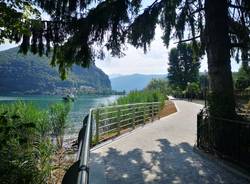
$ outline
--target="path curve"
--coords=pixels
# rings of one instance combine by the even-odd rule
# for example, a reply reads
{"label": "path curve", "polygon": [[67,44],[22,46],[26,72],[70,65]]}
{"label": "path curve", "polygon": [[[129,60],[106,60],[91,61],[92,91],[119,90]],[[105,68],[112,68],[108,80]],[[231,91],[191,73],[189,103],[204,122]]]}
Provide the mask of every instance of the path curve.
{"label": "path curve", "polygon": [[178,112],[149,124],[130,133],[112,142],[95,149],[91,150],[90,179],[90,184],[162,184],[175,183],[192,184],[221,183],[244,184],[249,182],[225,169],[219,165],[201,156],[193,151],[193,147],[196,137],[196,115],[203,106],[196,104],[183,101],[175,100]]}

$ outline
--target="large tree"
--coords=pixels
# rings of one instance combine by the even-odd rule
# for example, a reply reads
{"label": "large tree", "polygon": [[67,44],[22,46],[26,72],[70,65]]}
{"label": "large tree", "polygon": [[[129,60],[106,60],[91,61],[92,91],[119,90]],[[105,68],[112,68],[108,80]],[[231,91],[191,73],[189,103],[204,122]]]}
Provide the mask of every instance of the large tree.
{"label": "large tree", "polygon": [[169,55],[169,62],[168,75],[169,83],[174,86],[181,88],[183,90],[185,90],[189,81],[189,83],[194,82],[198,82],[199,76],[199,68],[200,64],[197,58],[192,57],[194,56],[192,46],[193,45],[189,44],[182,43],[177,46],[177,48],[172,48]]}
{"label": "large tree", "polygon": [[[233,87],[230,61],[230,57],[235,56],[240,56],[245,64],[248,61],[249,57],[250,0],[155,0],[151,5],[144,9],[140,9],[141,5],[141,0],[102,0],[100,1],[88,0],[6,0],[0,3],[0,36],[0,40],[7,39],[18,41],[22,41],[20,51],[26,53],[29,49],[34,53],[38,53],[43,54],[50,50],[50,46],[53,45],[53,56],[52,65],[58,65],[62,75],[64,77],[67,70],[74,64],[87,66],[97,57],[103,58],[105,50],[109,52],[114,56],[122,56],[124,46],[127,42],[137,47],[141,47],[146,51],[154,37],[155,33],[155,28],[158,23],[161,26],[164,33],[163,40],[168,47],[170,38],[173,36],[181,42],[186,41],[192,41],[195,53],[206,51],[208,63],[210,86],[210,106],[212,115],[230,118],[235,116],[235,102],[233,92]],[[49,14],[51,18],[49,21],[42,21],[34,7],[38,7]],[[37,15],[31,18],[27,18],[29,14]],[[198,38],[201,44],[197,44]]]}

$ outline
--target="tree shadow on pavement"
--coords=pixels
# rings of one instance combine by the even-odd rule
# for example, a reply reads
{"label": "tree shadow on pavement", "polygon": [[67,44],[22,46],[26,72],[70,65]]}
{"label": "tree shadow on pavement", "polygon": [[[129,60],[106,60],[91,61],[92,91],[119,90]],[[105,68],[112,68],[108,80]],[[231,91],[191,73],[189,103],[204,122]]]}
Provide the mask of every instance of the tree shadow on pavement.
{"label": "tree shadow on pavement", "polygon": [[[105,179],[107,183],[118,184],[143,184],[141,183],[151,184],[160,183],[158,184],[178,183],[191,184],[222,183],[244,184],[249,182],[238,176],[237,176],[221,167],[215,163],[202,157],[193,151],[193,147],[187,143],[181,143],[177,145],[171,145],[167,139],[159,139],[158,141],[160,150],[154,151],[150,151],[143,153],[141,149],[135,149],[124,154],[113,148],[109,148],[107,155],[102,157],[98,154],[91,155],[96,159],[101,159],[104,165],[105,175]],[[145,154],[147,154],[147,158],[150,158],[150,161],[144,159]]]}
{"label": "tree shadow on pavement", "polygon": [[155,151],[151,151],[150,153],[152,157],[151,161],[156,167],[156,175],[155,180],[149,183],[191,183],[198,184],[213,183],[211,184],[220,183],[234,183],[234,184],[238,183],[240,184],[247,183],[247,181],[238,176],[236,176],[232,173],[226,170],[222,167],[213,162],[202,157],[198,154],[193,151],[193,147],[187,143],[181,143],[177,145],[171,145],[169,141],[165,139],[159,139],[160,152]]}
{"label": "tree shadow on pavement", "polygon": [[135,184],[145,183],[144,180],[143,171],[148,170],[150,170],[151,166],[143,159],[142,152],[140,149],[135,149],[126,153],[127,154],[123,154],[119,151],[113,148],[109,148],[108,153],[107,151],[107,156],[101,157],[97,154],[92,155],[92,159],[93,157],[96,161],[97,160],[101,159],[105,166],[105,178],[107,182],[107,183],[118,184],[126,184],[137,183]]}

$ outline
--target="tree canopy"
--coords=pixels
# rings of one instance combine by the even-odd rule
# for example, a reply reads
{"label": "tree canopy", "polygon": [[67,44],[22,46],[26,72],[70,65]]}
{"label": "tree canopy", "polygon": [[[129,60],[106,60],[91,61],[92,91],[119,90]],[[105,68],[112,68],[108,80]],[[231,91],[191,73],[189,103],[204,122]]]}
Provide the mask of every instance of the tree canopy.
{"label": "tree canopy", "polygon": [[[106,1],[82,0],[6,0],[0,3],[0,41],[2,42],[6,39],[17,42],[21,42],[20,52],[25,53],[30,49],[33,53],[48,54],[53,46],[53,56],[52,65],[58,65],[61,73],[64,78],[66,70],[74,64],[84,66],[88,66],[96,57],[103,58],[105,51],[109,51],[112,56],[122,57],[126,42],[138,47],[142,47],[146,51],[154,37],[156,24],[160,25],[164,33],[163,40],[166,46],[168,46],[171,35],[180,40],[192,40],[196,52],[204,50],[207,45],[206,37],[207,31],[204,25],[206,21],[204,13],[206,6],[205,0],[157,0],[145,9],[141,9],[142,0],[110,0]],[[234,53],[238,59],[240,55],[245,62],[249,57],[249,32],[250,4],[248,0],[231,1],[227,1],[229,20],[229,32],[232,54]],[[46,13],[50,16],[50,20],[42,20],[41,11]],[[198,45],[197,40],[199,37],[202,44]],[[187,34],[183,33],[187,30]]]}
{"label": "tree canopy", "polygon": [[169,62],[168,75],[169,83],[174,86],[178,87],[183,90],[187,87],[188,81],[189,83],[194,82],[198,82],[199,76],[199,70],[200,64],[197,58],[193,59],[193,52],[192,45],[190,44],[181,43],[175,48],[171,49],[169,56]]}
{"label": "tree canopy", "polygon": [[152,79],[146,87],[145,90],[153,90],[160,91],[164,96],[165,94],[165,96],[169,94],[170,89],[169,88],[168,81],[165,79]]}
{"label": "tree canopy", "polygon": [[200,91],[199,85],[197,83],[193,82],[192,83],[188,83],[188,84],[186,88],[186,93],[188,93],[192,95],[198,94]]}

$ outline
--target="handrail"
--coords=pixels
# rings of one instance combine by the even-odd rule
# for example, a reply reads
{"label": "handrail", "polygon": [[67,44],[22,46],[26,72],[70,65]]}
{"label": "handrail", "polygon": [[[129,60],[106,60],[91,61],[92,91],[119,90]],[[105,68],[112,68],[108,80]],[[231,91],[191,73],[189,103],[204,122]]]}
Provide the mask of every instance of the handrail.
{"label": "handrail", "polygon": [[228,119],[220,117],[210,116],[210,118],[219,120],[228,122],[242,124],[246,125],[250,125],[249,121],[243,121],[231,119]]}
{"label": "handrail", "polygon": [[[92,135],[96,136],[95,137],[96,143],[100,142],[99,141],[99,136],[115,131],[119,135],[122,128],[132,124],[131,128],[135,128],[135,124],[138,122],[142,122],[143,125],[149,119],[153,120],[156,115],[159,115],[160,107],[160,102],[150,102],[146,103],[138,103],[122,105],[118,105],[103,107],[93,108],[89,110],[89,113],[86,128],[84,135],[80,138],[79,151],[78,149],[77,160],[79,163],[78,176],[77,180],[77,184],[89,184],[89,158],[91,143],[93,138]],[[99,112],[105,110],[111,110],[113,111],[110,114],[111,117],[105,117],[100,118],[100,114],[108,116],[109,112],[101,113]],[[134,108],[128,108],[128,112],[124,113],[125,111],[121,112],[121,107],[125,108],[129,106]],[[130,118],[122,119],[120,118],[125,117],[129,115],[134,116]],[[95,132],[93,132],[93,122],[95,126]],[[116,126],[115,127],[108,129],[109,126]],[[149,107],[153,108],[150,110],[145,108],[145,107],[149,108]],[[112,108],[117,108],[114,112]],[[143,113],[140,115],[135,115],[139,113]],[[114,122],[111,121],[113,119],[116,121]],[[139,110],[136,106],[140,107]],[[99,125],[103,122],[102,126]],[[140,111],[136,112],[136,109]],[[107,121],[109,120],[112,122]]]}
{"label": "handrail", "polygon": [[91,133],[92,115],[93,109],[90,109],[86,128],[84,136],[81,140],[77,157],[77,159],[79,162],[79,171],[77,180],[77,184],[87,184],[89,179],[88,177],[89,173],[89,164],[88,162],[89,160],[90,144],[92,140],[91,139]]}
{"label": "handrail", "polygon": [[129,104],[119,105],[115,105],[102,107],[98,107],[98,109],[102,109],[113,108],[117,107],[115,108],[123,107],[132,106],[141,105],[154,104],[158,104],[161,102],[147,102],[143,103],[135,103]]}

